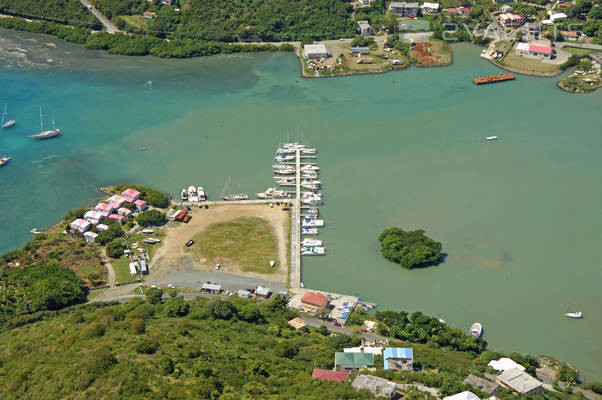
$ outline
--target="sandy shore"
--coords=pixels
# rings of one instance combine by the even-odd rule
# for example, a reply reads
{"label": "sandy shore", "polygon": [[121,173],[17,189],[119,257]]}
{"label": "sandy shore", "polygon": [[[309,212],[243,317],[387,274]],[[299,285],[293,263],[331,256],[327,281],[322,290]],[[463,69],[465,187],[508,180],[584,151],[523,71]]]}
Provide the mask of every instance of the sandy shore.
{"label": "sandy shore", "polygon": [[219,272],[248,276],[273,281],[286,282],[288,271],[288,259],[287,255],[288,237],[288,231],[290,216],[289,212],[283,212],[280,207],[270,208],[268,204],[236,205],[211,206],[207,209],[192,208],[192,218],[189,223],[170,223],[166,229],[166,237],[162,246],[155,255],[150,267],[151,276],[155,278],[176,272],[189,271],[214,271],[214,265],[206,263],[203,258],[195,259],[192,253],[185,251],[185,243],[210,225],[219,222],[229,221],[241,217],[259,217],[268,221],[272,227],[278,240],[278,258],[274,273],[270,274],[265,274],[242,272],[241,266],[228,261]]}

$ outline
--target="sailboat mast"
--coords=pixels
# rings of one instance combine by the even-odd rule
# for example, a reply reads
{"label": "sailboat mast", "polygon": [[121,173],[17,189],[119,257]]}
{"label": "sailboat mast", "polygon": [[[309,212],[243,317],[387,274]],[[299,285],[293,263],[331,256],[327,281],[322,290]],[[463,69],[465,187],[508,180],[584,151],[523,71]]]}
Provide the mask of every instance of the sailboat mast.
{"label": "sailboat mast", "polygon": [[42,107],[40,107],[40,128],[41,126],[40,132],[43,132],[43,120]]}
{"label": "sailboat mast", "polygon": [[52,114],[52,129],[55,130],[55,124],[54,115],[54,111]]}
{"label": "sailboat mast", "polygon": [[0,124],[0,126],[3,126],[4,124],[5,117],[7,113],[7,106],[5,103],[4,111],[2,116],[2,120]]}

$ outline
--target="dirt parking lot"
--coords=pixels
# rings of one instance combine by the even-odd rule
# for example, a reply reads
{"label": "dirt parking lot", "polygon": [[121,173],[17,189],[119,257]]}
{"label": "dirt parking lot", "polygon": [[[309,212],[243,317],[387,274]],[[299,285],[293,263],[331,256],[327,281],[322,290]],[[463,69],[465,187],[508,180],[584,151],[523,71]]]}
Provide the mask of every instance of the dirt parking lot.
{"label": "dirt parking lot", "polygon": [[229,221],[241,217],[259,217],[268,221],[272,227],[277,238],[278,258],[275,269],[273,274],[245,273],[241,271],[241,266],[231,263],[225,263],[219,272],[251,276],[268,280],[286,282],[288,271],[288,255],[290,220],[290,213],[283,211],[275,205],[272,209],[268,204],[234,204],[228,205],[211,206],[207,209],[192,208],[192,219],[187,223],[169,223],[166,229],[166,235],[163,245],[156,253],[150,266],[151,275],[155,278],[179,271],[214,271],[214,265],[206,262],[202,257],[195,259],[191,252],[186,252],[185,243],[210,225],[219,222]]}

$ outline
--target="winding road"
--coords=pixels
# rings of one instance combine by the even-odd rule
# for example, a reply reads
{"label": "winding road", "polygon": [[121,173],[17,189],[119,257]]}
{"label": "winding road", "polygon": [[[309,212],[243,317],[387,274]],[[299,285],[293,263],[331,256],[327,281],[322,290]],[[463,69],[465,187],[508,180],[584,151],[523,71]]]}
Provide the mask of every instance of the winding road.
{"label": "winding road", "polygon": [[79,0],[98,20],[106,27],[107,33],[112,34],[120,32],[116,25],[115,25],[105,16],[92,5],[90,3],[88,0]]}

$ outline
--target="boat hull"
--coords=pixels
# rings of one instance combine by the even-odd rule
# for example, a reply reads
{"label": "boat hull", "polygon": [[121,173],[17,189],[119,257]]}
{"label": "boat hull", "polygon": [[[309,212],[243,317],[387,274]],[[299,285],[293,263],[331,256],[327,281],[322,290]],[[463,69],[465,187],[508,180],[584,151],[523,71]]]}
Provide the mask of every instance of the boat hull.
{"label": "boat hull", "polygon": [[29,137],[33,139],[38,140],[48,139],[56,137],[60,135],[60,129],[56,129],[54,130],[42,132],[38,134],[30,136]]}
{"label": "boat hull", "polygon": [[15,125],[17,121],[11,120],[7,122],[2,125],[2,128],[9,128]]}

